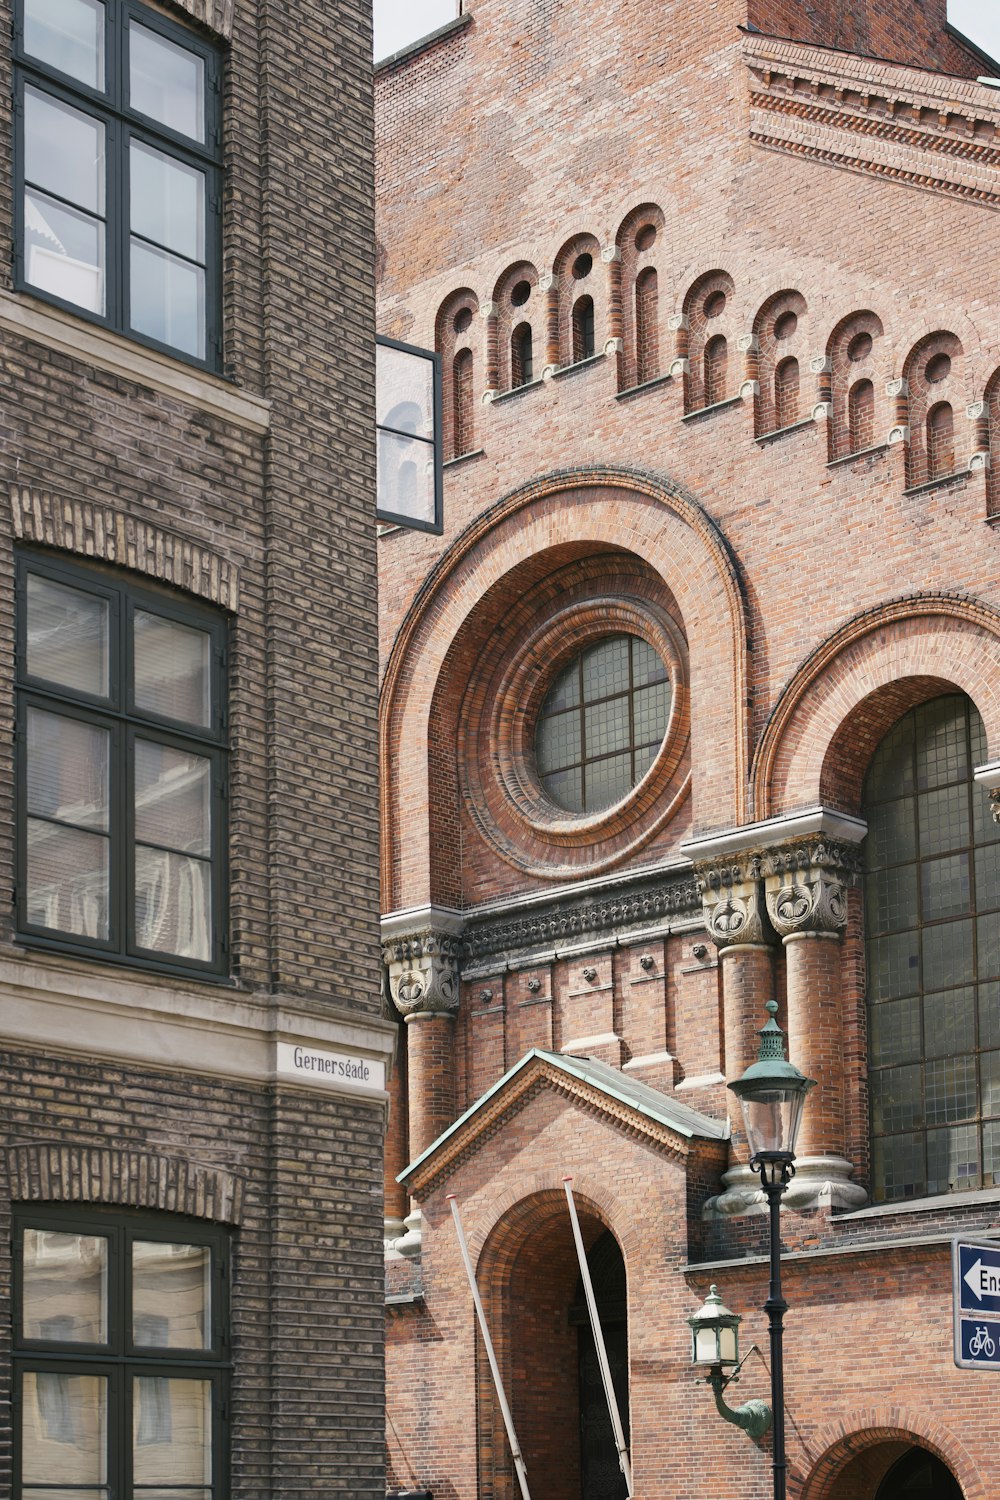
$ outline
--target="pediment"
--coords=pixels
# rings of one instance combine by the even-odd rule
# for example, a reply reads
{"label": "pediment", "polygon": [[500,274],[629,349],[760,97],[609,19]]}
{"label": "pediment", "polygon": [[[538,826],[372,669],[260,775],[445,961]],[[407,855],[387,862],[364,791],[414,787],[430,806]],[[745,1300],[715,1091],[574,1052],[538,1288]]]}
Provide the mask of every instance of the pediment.
{"label": "pediment", "polygon": [[506,1119],[515,1117],[542,1089],[560,1093],[571,1105],[605,1121],[612,1128],[640,1138],[666,1154],[683,1159],[697,1140],[722,1141],[728,1137],[728,1123],[714,1120],[670,1096],[597,1059],[532,1049],[397,1177],[413,1195],[420,1197],[477,1147],[485,1135],[493,1136]]}

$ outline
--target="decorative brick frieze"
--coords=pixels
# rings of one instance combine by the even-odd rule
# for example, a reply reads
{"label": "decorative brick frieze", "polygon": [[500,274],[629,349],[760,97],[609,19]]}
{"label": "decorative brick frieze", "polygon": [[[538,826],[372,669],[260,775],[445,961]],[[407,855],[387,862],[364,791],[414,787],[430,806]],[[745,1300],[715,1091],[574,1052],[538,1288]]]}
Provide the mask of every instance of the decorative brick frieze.
{"label": "decorative brick frieze", "polygon": [[19,540],[41,544],[124,567],[182,589],[235,612],[239,601],[239,569],[215,552],[141,518],[93,501],[61,498],[45,490],[12,483],[10,497],[14,534]]}
{"label": "decorative brick frieze", "polygon": [[159,1155],[152,1152],[72,1144],[53,1140],[10,1146],[5,1153],[10,1197],[15,1201],[96,1203],[158,1210],[237,1225],[243,1217],[244,1181],[232,1173],[178,1156]]}

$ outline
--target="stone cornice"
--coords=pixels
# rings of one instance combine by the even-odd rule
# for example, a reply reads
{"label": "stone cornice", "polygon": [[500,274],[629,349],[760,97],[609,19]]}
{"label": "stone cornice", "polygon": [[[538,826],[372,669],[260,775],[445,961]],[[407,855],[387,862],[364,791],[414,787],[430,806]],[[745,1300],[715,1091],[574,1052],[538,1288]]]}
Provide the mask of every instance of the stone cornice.
{"label": "stone cornice", "polygon": [[754,144],[898,181],[993,207],[1000,206],[1000,109],[994,92],[975,82],[756,35],[744,39],[744,58],[752,76],[750,138]]}
{"label": "stone cornice", "polygon": [[704,864],[712,864],[755,851],[759,853],[817,835],[852,844],[861,843],[867,832],[867,824],[861,819],[821,806],[690,839],[681,844],[682,852],[699,868]]}

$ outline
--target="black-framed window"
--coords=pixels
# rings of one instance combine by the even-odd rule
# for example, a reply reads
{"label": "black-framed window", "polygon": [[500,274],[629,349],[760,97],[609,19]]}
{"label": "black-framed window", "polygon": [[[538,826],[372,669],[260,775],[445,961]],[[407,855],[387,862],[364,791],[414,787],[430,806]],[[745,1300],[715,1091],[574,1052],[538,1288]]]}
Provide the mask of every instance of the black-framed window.
{"label": "black-framed window", "polygon": [[573,812],[597,812],[622,799],[642,778],[657,756],[668,726],[672,692],[668,671],[652,646],[637,636],[617,635],[589,645],[561,669],[546,696],[536,720],[535,743],[536,766],[542,787],[558,806]]}
{"label": "black-framed window", "polygon": [[376,339],[377,515],[378,521],[439,534],[443,531],[442,493],[441,410],[441,362],[438,353],[379,335]]}
{"label": "black-framed window", "polygon": [[16,1208],[13,1221],[14,1500],[164,1500],[224,1500],[228,1492],[227,1409],[229,1362],[229,1234],[219,1227],[163,1214],[59,1206]]}
{"label": "black-framed window", "polygon": [[880,1203],[1000,1185],[1000,827],[991,820],[987,796],[973,780],[973,769],[988,758],[981,716],[967,697],[949,693],[905,713],[876,749],[865,779],[862,808],[869,830],[865,842],[865,878],[873,1196]]}
{"label": "black-framed window", "polygon": [[23,553],[17,559],[17,740],[18,838],[16,925],[20,940],[159,968],[224,972],[226,962],[225,807],[226,781],[226,624],[220,611],[134,584],[111,571]]}
{"label": "black-framed window", "polygon": [[17,286],[143,342],[213,369],[221,364],[221,138],[220,53],[202,38],[135,0],[17,0],[15,27],[15,102],[16,122],[15,266]]}

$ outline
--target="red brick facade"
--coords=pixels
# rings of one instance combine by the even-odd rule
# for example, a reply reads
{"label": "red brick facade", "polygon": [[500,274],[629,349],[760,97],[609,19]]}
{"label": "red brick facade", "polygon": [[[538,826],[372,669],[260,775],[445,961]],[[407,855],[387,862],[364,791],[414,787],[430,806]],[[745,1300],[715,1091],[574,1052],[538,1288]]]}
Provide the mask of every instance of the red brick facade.
{"label": "red brick facade", "polygon": [[[801,1500],[892,1500],[890,1469],[916,1445],[946,1464],[966,1497],[1000,1494],[996,1420],[983,1402],[985,1376],[954,1367],[948,1236],[996,1226],[1000,1185],[985,1153],[968,1180],[956,1165],[945,1188],[894,1194],[883,1162],[876,1088],[874,876],[864,780],[878,748],[912,710],[952,694],[971,701],[983,724],[964,793],[984,849],[1000,774],[995,480],[1000,462],[1000,347],[991,281],[1000,199],[1000,94],[976,80],[990,65],[945,26],[945,4],[753,4],[551,7],[538,0],[482,0],[434,43],[384,65],[376,80],[380,332],[440,350],[445,396],[445,535],[387,530],[380,539],[384,956],[409,1055],[390,1130],[389,1472],[397,1484],[466,1500],[513,1500],[517,1487],[456,1246],[446,1194],[459,1200],[533,1487],[550,1500],[591,1500],[603,1492],[581,1458],[573,1259],[561,1177],[574,1174],[589,1246],[610,1229],[626,1262],[632,1466],[641,1500],[734,1500],[770,1494],[769,1452],[718,1421],[690,1366],[686,1318],[716,1280],[727,1304],[744,1314],[743,1346],[764,1345],[765,1229],[739,1136],[647,1139],[638,1110],[564,1087],[543,1058],[586,1055],[714,1122],[733,1113],[725,1085],[754,1057],[764,1001],[775,995],[793,1060],[819,1083],[806,1108],[796,1181],[786,1203],[790,1492]],[[631,793],[593,810],[558,807],[542,786],[536,723],[554,681],[580,651],[617,634],[643,640],[664,662],[671,707],[662,746]],[[995,1023],[996,998],[980,1000],[975,1120],[992,1119],[983,1052]],[[978,911],[999,905],[990,854],[976,854]],[[767,1372],[752,1356],[739,1398],[767,1395]],[[522,328],[531,328],[532,378],[520,385],[515,357]],[[594,355],[581,358],[582,298],[594,309]],[[942,960],[951,985],[965,981],[958,946]],[[991,918],[980,918],[978,960],[984,978]]]}

